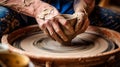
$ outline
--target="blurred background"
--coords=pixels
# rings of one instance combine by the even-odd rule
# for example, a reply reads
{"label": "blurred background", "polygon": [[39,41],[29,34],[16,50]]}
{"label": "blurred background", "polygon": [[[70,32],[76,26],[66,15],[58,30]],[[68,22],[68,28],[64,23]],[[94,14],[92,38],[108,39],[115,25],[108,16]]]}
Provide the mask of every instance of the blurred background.
{"label": "blurred background", "polygon": [[120,0],[96,0],[96,5],[98,5],[102,7],[103,7],[116,11],[120,13]]}

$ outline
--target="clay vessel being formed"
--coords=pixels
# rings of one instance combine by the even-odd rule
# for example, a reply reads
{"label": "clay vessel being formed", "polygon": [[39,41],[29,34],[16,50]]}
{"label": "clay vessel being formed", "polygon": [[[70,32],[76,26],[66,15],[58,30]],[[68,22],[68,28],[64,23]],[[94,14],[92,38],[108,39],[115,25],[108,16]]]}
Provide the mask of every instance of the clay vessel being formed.
{"label": "clay vessel being formed", "polygon": [[[62,15],[67,21],[67,22],[71,24],[74,29],[75,29],[75,26],[77,22],[78,21],[77,16],[69,14],[62,14]],[[66,45],[71,43],[71,40],[79,34],[73,33],[75,34],[71,34],[66,28],[61,25],[61,27],[63,31],[68,38],[68,41],[64,42],[66,41],[63,41],[62,44]],[[82,26],[81,24],[81,28],[80,31],[79,29],[80,33],[86,32],[85,31],[89,25],[89,22],[86,22],[82,23],[81,21]],[[82,18],[81,19],[82,21]]]}

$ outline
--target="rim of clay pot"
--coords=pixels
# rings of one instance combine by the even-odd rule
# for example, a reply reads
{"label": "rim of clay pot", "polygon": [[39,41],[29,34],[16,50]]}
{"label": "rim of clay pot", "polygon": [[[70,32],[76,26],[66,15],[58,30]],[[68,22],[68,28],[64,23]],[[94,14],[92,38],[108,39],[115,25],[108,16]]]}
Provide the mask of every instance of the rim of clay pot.
{"label": "rim of clay pot", "polygon": [[[92,31],[93,30],[104,35],[115,43],[117,44],[118,48],[114,49],[114,50],[102,53],[87,57],[54,57],[56,56],[52,57],[46,56],[48,57],[38,56],[32,55],[32,53],[30,52],[24,51],[20,49],[16,48],[12,46],[11,45],[8,40],[9,38],[7,37],[12,37],[9,35],[14,34],[16,35],[20,33],[12,32],[11,34],[7,34],[2,37],[2,43],[5,45],[9,46],[9,50],[17,53],[24,54],[28,56],[33,59],[41,60],[46,61],[81,61],[85,59],[88,60],[86,59],[91,59],[91,61],[94,57],[94,59],[97,58],[102,58],[114,56],[118,53],[120,52],[120,47],[119,49],[120,45],[120,34],[118,32],[108,29],[100,27],[91,26],[90,25],[86,31]],[[29,31],[33,28],[38,29],[39,31],[38,25],[34,25],[26,27],[25,27],[21,29],[20,29],[16,31],[20,31],[24,32]],[[21,34],[17,36],[18,37],[25,34],[25,33]],[[33,31],[35,30],[31,31],[31,32],[35,32]],[[13,40],[16,38],[15,36]]]}

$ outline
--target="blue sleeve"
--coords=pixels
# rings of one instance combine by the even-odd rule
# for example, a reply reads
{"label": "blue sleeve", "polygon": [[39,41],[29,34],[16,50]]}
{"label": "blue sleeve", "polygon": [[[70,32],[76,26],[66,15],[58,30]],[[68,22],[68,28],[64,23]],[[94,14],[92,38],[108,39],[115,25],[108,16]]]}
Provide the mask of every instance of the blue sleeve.
{"label": "blue sleeve", "polygon": [[[50,0],[50,4],[54,6],[54,8],[55,6],[57,10],[58,8],[58,11],[62,14],[73,14],[74,12],[73,6],[74,0]],[[49,0],[43,0],[47,2]]]}

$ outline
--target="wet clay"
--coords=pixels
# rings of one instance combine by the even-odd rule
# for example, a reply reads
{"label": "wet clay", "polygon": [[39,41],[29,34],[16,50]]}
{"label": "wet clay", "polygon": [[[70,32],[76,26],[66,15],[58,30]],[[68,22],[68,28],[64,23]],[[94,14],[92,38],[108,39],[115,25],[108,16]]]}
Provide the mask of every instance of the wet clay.
{"label": "wet clay", "polygon": [[62,44],[58,42],[53,40],[41,32],[42,33],[34,33],[30,35],[27,35],[27,37],[24,37],[20,39],[15,41],[13,44],[14,47],[30,52],[35,53],[33,54],[37,54],[41,53],[41,55],[46,55],[46,54],[52,57],[53,56],[62,56],[60,57],[66,56],[68,55],[69,57],[74,56],[81,56],[81,57],[85,56],[94,55],[104,52],[110,51],[114,49],[115,45],[110,41],[104,37],[100,36],[100,35],[88,32],[84,33],[81,34],[76,37],[72,40],[70,45],[68,44],[67,46],[63,45]]}
{"label": "wet clay", "polygon": [[[73,33],[75,34],[71,34],[65,27],[61,26],[62,29],[65,34],[68,38],[68,41],[64,41],[63,40],[62,45],[73,45],[71,43],[72,39],[78,35],[79,34]],[[77,16],[75,15],[66,14],[62,14],[62,15],[67,21],[68,22],[71,24],[74,29],[75,29],[75,26],[78,21]],[[85,22],[87,23],[81,23],[83,24],[79,26],[81,26],[81,30],[79,30],[81,33],[85,31],[87,28],[89,24],[89,22]],[[82,17],[81,19],[83,19]]]}
{"label": "wet clay", "polygon": [[[61,26],[62,29],[65,34],[68,38],[68,41],[67,42],[63,41],[62,44],[65,45],[71,45],[71,41],[76,35],[74,33],[74,35],[69,32],[65,27]],[[77,17],[73,15],[66,14],[62,14],[62,15],[73,27],[74,29],[76,22],[77,24]]]}

